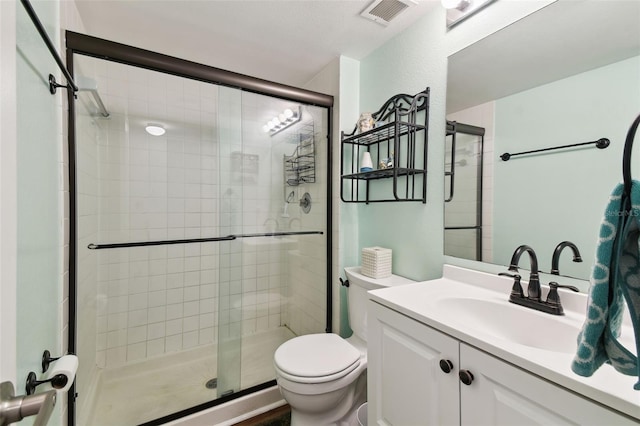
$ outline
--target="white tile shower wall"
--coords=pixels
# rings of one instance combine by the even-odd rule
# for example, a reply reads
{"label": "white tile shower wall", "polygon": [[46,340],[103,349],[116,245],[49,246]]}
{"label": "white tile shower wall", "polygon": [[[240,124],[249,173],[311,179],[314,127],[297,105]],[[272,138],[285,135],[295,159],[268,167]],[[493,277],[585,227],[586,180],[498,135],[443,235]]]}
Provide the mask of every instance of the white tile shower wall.
{"label": "white tile shower wall", "polygon": [[[232,93],[226,91],[225,96],[226,107],[220,109],[221,149],[222,170],[221,175],[221,185],[224,189],[221,225],[226,227],[224,234],[245,233],[258,233],[280,231],[286,228],[277,206],[283,206],[282,171],[282,153],[273,139],[261,130],[262,124],[250,119],[263,113],[265,105],[274,101],[259,95]],[[284,311],[287,301],[287,250],[291,248],[288,239],[261,238],[247,238],[224,244],[225,251],[220,258],[221,265],[220,298],[221,303],[220,322],[220,332],[223,337],[247,335],[280,327],[285,324]]]}
{"label": "white tile shower wall", "polygon": [[[99,148],[100,182],[100,239],[104,242],[146,241],[216,236],[225,231],[218,227],[218,183],[217,88],[211,85],[113,63],[106,62],[98,74],[99,86],[104,88],[105,103],[114,111],[108,123],[108,138]],[[216,342],[217,278],[218,274],[217,243],[201,243],[113,249],[99,251],[99,299],[97,323],[97,362],[102,367],[110,367]],[[155,137],[146,134],[144,126],[151,121],[163,124],[168,132],[163,136]]]}
{"label": "white tile shower wall", "polygon": [[[200,237],[292,229],[324,230],[326,209],[324,182],[297,187],[289,218],[283,218],[283,191],[282,154],[293,147],[279,148],[270,146],[271,139],[261,131],[261,126],[246,121],[252,101],[239,92],[215,87],[105,62],[98,72],[98,87],[103,87],[105,102],[114,112],[108,122],[107,139],[99,146],[100,242],[117,242]],[[326,284],[324,237],[310,236],[301,238],[299,243],[287,238],[250,238],[228,242],[104,250],[99,252],[99,303],[97,309],[97,364],[102,367],[110,367],[215,342],[224,337],[246,335],[286,325],[298,333],[323,332],[325,322]],[[157,139],[141,131],[147,116],[166,124],[167,134]],[[310,215],[301,215],[297,200],[307,191],[315,201]],[[326,145],[317,154],[318,166],[326,169]],[[313,118],[320,124],[325,119],[319,109]],[[310,266],[310,260],[319,261],[319,266]],[[295,284],[287,277],[296,273]],[[300,295],[300,300],[286,308]]]}
{"label": "white tile shower wall", "polygon": [[[242,331],[244,335],[286,325],[297,334],[323,331],[326,319],[326,274],[324,248],[324,236],[314,236],[298,237],[252,238],[242,240],[243,283],[242,314]],[[296,186],[284,185],[283,166],[283,155],[290,156],[296,148],[304,122],[314,121],[318,130],[322,128],[322,112],[319,108],[303,108],[302,122],[272,137],[261,131],[262,123],[243,122],[243,154],[258,157],[258,170],[248,170],[243,177],[244,189],[242,201],[244,206],[243,232],[269,232],[325,229],[326,198],[321,166],[326,168],[326,146],[320,148],[320,152],[316,153],[317,182]],[[259,100],[244,98],[243,117],[258,116],[259,109],[264,109]],[[305,192],[309,192],[314,200],[311,215],[304,215],[299,206],[299,200]],[[299,289],[317,288],[320,281],[319,294],[305,295]],[[308,265],[319,261],[320,276]],[[325,139],[317,129],[316,141],[320,145]],[[316,256],[316,245],[320,248],[321,256]],[[285,203],[291,194],[290,203]]]}

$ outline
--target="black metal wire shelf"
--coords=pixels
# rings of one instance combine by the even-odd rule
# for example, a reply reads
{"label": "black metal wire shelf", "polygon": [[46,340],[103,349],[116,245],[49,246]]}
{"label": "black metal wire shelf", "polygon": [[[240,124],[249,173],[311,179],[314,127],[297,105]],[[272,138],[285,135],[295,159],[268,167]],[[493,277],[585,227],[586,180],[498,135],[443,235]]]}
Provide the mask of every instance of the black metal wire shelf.
{"label": "black metal wire shelf", "polygon": [[[418,124],[406,122],[390,122],[370,130],[352,136],[346,137],[341,142],[358,145],[369,145],[393,139],[397,136],[400,137],[416,131],[426,129],[426,126]],[[396,124],[399,131],[396,133]]]}
{"label": "black metal wire shelf", "polygon": [[[375,128],[358,133],[360,121],[352,133],[341,132],[341,162],[340,166],[341,184],[341,200],[346,203],[366,203],[404,201],[418,201],[426,204],[429,107],[429,87],[425,90],[413,96],[402,94],[396,95],[389,99],[379,111],[371,114],[371,118],[377,122]],[[378,183],[389,179],[389,185]],[[363,167],[368,167],[370,171],[362,171]]]}
{"label": "black metal wire shelf", "polygon": [[376,179],[380,179],[392,177],[406,176],[424,174],[427,172],[423,169],[401,168],[387,168],[389,169],[375,170],[367,172],[362,172],[341,176],[345,179],[371,180]]}

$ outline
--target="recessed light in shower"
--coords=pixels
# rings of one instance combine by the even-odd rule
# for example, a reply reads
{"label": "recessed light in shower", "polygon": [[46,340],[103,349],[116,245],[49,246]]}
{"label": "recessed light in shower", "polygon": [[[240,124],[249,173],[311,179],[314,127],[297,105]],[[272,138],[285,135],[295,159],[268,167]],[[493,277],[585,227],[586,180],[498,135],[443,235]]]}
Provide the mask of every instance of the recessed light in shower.
{"label": "recessed light in shower", "polygon": [[155,136],[159,136],[164,135],[166,131],[163,126],[153,123],[149,123],[145,128],[146,131],[151,135]]}

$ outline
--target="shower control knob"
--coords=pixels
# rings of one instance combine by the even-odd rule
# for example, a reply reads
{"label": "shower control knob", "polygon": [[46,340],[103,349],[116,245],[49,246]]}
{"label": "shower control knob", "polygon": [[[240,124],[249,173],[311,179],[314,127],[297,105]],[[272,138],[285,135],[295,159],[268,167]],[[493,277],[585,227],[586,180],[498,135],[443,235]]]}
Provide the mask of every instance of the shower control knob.
{"label": "shower control knob", "polygon": [[460,370],[459,373],[459,377],[461,382],[466,385],[471,385],[472,381],[473,383],[474,378],[473,374],[468,370]]}
{"label": "shower control knob", "polygon": [[442,371],[447,374],[451,372],[453,368],[453,365],[451,361],[446,359],[443,359],[439,361],[439,365]]}

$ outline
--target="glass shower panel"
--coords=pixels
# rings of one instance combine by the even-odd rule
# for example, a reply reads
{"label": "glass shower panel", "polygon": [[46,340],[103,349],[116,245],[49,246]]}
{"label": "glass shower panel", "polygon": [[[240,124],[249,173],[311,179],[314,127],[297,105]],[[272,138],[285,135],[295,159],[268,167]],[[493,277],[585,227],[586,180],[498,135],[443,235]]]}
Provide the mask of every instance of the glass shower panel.
{"label": "glass shower panel", "polygon": [[[225,367],[218,369],[217,397],[228,395],[241,389],[242,321],[243,298],[242,293],[242,246],[239,240],[220,243],[219,295],[218,300],[218,344],[217,348],[218,364]],[[219,178],[221,193],[219,215],[220,235],[234,235],[243,234],[243,200],[244,186],[242,164],[237,163],[242,160],[243,145],[242,132],[242,93],[238,90],[220,86],[219,91],[218,128],[220,169]]]}
{"label": "glass shower panel", "polygon": [[[132,246],[89,250],[88,244],[123,243],[186,240],[219,236],[218,215],[218,181],[217,86],[148,70],[79,55],[75,60],[76,75],[96,81],[99,96],[110,113],[108,118],[97,113],[95,94],[81,89],[78,100],[76,121],[77,137],[78,297],[78,355],[83,360],[78,376],[77,418],[80,424],[140,424],[214,399],[218,396],[211,384],[217,373],[216,359],[218,276],[218,242]],[[160,124],[167,132],[153,137],[144,130],[149,123]],[[182,398],[165,398],[169,394],[180,394]],[[126,402],[135,397],[136,405]]]}
{"label": "glass shower panel", "polygon": [[[61,119],[61,95],[53,96],[48,91],[48,73],[58,74],[58,67],[23,7],[16,5],[16,59],[17,173],[17,206],[2,206],[6,209],[17,208],[17,286],[17,341],[15,345],[17,363],[16,378],[16,394],[25,394],[24,384],[29,372],[33,371],[42,379],[41,360],[45,348],[58,355],[65,347],[61,339],[62,323],[63,276],[61,268],[63,261],[63,239],[59,218],[62,214],[60,198],[63,193],[61,143],[62,136]],[[51,2],[37,2],[34,7],[53,40],[57,39],[59,18],[58,4]],[[60,407],[51,417],[51,424],[58,424]],[[33,424],[33,417],[25,420],[25,424]]]}
{"label": "glass shower panel", "polygon": [[[80,90],[76,109],[77,149],[78,285],[78,355],[84,360],[78,373],[78,424],[141,424],[275,380],[273,356],[278,345],[297,335],[325,332],[327,314],[327,199],[328,110],[85,56],[74,57],[76,73],[95,81],[99,95],[110,114],[108,119],[98,113],[95,94]],[[276,134],[262,130],[266,122],[279,114],[292,125]],[[167,133],[153,137],[143,130],[148,123],[160,124]],[[184,240],[222,237],[220,241],[188,243]]]}
{"label": "glass shower panel", "polygon": [[[234,153],[233,163],[237,179],[244,182],[242,224],[244,238],[238,239],[242,249],[242,366],[241,383],[243,389],[274,379],[273,354],[281,343],[298,335],[324,332],[326,325],[326,271],[327,153],[327,110],[258,94],[242,92],[242,151]],[[266,131],[267,122],[277,117],[280,122],[288,122],[292,124],[277,132]]]}

